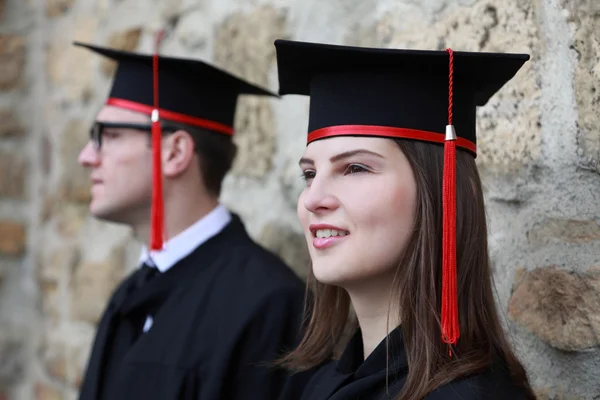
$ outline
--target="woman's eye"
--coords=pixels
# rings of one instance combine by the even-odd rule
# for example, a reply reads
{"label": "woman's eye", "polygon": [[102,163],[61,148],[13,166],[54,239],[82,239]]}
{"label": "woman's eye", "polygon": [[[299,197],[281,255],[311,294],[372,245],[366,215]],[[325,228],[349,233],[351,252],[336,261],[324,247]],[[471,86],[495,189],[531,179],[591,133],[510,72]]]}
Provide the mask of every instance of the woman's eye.
{"label": "woman's eye", "polygon": [[316,173],[314,170],[304,170],[306,171],[302,171],[301,178],[302,178],[307,181],[311,180],[315,177]]}
{"label": "woman's eye", "polygon": [[345,174],[352,174],[364,172],[368,172],[369,170],[366,166],[359,164],[351,164],[346,167]]}

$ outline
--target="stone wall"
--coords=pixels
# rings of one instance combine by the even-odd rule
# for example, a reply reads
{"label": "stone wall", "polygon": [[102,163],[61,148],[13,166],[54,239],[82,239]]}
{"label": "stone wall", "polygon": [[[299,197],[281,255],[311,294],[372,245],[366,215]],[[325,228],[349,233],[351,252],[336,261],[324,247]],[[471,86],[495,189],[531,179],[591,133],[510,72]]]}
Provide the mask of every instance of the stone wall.
{"label": "stone wall", "polygon": [[[596,0],[326,0],[197,0],[140,1],[130,0],[0,0],[0,399],[75,399],[97,322],[109,293],[126,271],[134,266],[139,248],[126,228],[98,222],[88,216],[89,187],[86,173],[77,166],[76,155],[87,139],[87,129],[107,92],[114,65],[69,44],[75,40],[146,52],[151,51],[152,31],[163,26],[173,30],[162,49],[164,54],[203,58],[251,81],[277,89],[273,41],[278,38],[384,47],[526,52],[533,56],[515,78],[478,111],[479,156],[490,221],[490,238],[499,300],[511,336],[541,399],[600,399],[600,113],[600,3]],[[291,96],[278,100],[242,98],[236,123],[240,156],[226,182],[222,200],[245,219],[252,237],[282,255],[301,276],[307,264],[305,245],[295,215],[295,201],[302,186],[296,164],[304,146],[308,102],[303,98]]]}

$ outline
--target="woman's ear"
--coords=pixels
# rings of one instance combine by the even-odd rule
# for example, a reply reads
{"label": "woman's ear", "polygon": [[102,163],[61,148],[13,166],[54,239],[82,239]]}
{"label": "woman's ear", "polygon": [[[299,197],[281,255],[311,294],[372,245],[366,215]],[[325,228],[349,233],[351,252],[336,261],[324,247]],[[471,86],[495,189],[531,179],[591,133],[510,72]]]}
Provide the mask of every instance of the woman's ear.
{"label": "woman's ear", "polygon": [[165,177],[175,177],[180,175],[188,169],[194,157],[194,143],[190,134],[184,130],[179,130],[163,138],[163,173]]}

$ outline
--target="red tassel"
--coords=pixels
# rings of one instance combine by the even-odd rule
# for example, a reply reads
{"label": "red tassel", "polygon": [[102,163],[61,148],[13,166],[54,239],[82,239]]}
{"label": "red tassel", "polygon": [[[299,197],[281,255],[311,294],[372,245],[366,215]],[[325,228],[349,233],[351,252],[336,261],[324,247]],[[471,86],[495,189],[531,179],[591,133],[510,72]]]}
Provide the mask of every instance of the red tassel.
{"label": "red tassel", "polygon": [[452,357],[452,346],[457,344],[460,334],[458,311],[457,275],[456,266],[456,137],[452,123],[453,89],[453,53],[451,49],[447,49],[450,57],[449,68],[449,100],[448,125],[446,131],[446,140],[444,146],[443,196],[442,200],[443,204],[442,251],[442,287],[441,312],[442,338],[445,343],[449,344],[449,352]]}
{"label": "red tassel", "polygon": [[154,109],[152,115],[152,177],[152,195],[151,218],[151,227],[150,250],[161,250],[163,246],[164,222],[164,207],[162,185],[162,173],[161,150],[162,129],[161,128],[160,117],[158,113],[159,107],[159,94],[158,63],[159,59],[158,55],[158,51],[164,32],[160,31],[157,36],[155,44],[155,49],[153,57],[153,79]]}

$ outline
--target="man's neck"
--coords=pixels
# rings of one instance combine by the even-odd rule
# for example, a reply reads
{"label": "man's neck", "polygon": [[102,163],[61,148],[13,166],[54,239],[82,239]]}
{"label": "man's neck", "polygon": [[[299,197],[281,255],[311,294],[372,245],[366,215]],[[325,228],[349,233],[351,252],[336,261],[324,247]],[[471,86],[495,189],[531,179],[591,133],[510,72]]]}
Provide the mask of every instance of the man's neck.
{"label": "man's neck", "polygon": [[[217,198],[212,197],[201,199],[196,198],[194,202],[188,197],[181,197],[175,201],[169,203],[165,202],[165,241],[176,236],[204,217],[217,207],[219,203]],[[149,246],[150,230],[150,214],[147,219],[133,227],[134,233],[136,238],[145,245]]]}

